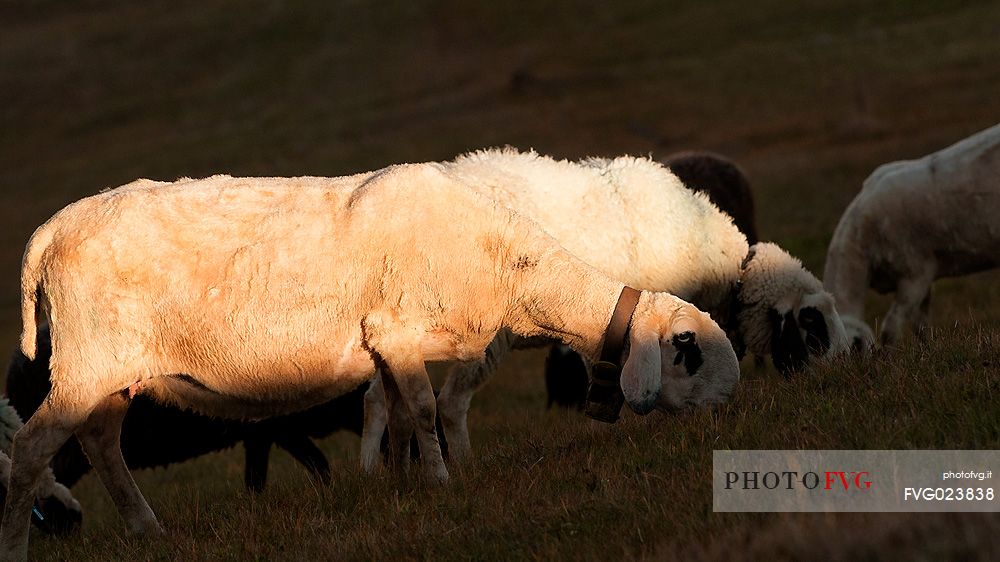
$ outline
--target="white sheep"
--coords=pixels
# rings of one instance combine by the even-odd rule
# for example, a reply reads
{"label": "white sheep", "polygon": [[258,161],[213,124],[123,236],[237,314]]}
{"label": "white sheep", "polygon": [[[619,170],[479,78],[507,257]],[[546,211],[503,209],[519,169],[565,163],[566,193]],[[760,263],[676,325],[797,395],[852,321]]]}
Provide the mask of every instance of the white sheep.
{"label": "white sheep", "polygon": [[[31,492],[48,459],[74,431],[130,529],[141,532],[163,532],[128,471],[118,446],[118,434],[131,394],[147,393],[157,400],[226,418],[258,418],[304,409],[350,391],[380,369],[388,395],[390,430],[397,454],[405,455],[414,425],[426,474],[439,482],[448,478],[434,429],[435,399],[423,363],[435,360],[482,361],[487,344],[505,327],[522,336],[560,339],[591,359],[596,357],[623,287],[570,255],[535,225],[460,184],[435,164],[416,164],[339,178],[213,178],[170,183],[138,182],[80,200],[59,212],[36,231],[27,245],[22,268],[22,350],[29,359],[34,356],[38,309],[46,311],[52,336],[51,391],[43,404],[14,438],[13,469],[0,538],[0,556],[25,559]],[[726,400],[739,377],[737,358],[723,332],[706,314],[670,294],[642,292],[632,315],[620,385],[630,406],[639,412]],[[702,361],[696,370],[669,360],[680,354],[676,339],[698,346]]]}
{"label": "white sheep", "polygon": [[[79,528],[82,518],[81,506],[68,489],[62,484],[56,481],[52,470],[46,465],[33,495],[32,522],[45,533],[64,534]],[[11,469],[11,460],[7,453],[11,450],[14,435],[24,424],[15,408],[10,405],[7,398],[0,398],[0,490],[5,498]]]}
{"label": "white sheep", "polygon": [[[761,243],[749,248],[744,236],[705,195],[688,190],[665,166],[646,158],[590,159],[575,163],[507,149],[474,152],[442,165],[443,171],[463,184],[533,220],[573,254],[615,280],[640,289],[673,293],[711,314],[727,332],[741,356],[744,348],[757,355],[771,355],[778,368],[785,373],[800,368],[811,356],[827,358],[847,349],[847,340],[831,296],[823,290],[821,282],[802,267],[800,262],[772,243]],[[452,459],[460,460],[471,452],[466,419],[472,396],[492,375],[496,363],[519,342],[514,338],[504,338],[490,344],[488,362],[460,364],[451,372],[437,400]],[[370,470],[378,456],[374,437],[363,439],[362,465]],[[381,428],[364,429],[372,437]]]}
{"label": "white sheep", "polygon": [[882,324],[880,338],[886,345],[898,342],[907,328],[912,326],[919,332],[928,322],[932,283],[935,279],[968,274],[1000,266],[1000,136],[1000,125],[995,125],[944,149],[916,160],[898,161],[880,166],[866,179],[861,190],[841,217],[828,250],[824,274],[824,285],[835,297],[850,338],[856,348],[867,349],[874,339],[873,331],[864,321],[865,296],[869,286],[881,293],[895,292],[895,299]]}

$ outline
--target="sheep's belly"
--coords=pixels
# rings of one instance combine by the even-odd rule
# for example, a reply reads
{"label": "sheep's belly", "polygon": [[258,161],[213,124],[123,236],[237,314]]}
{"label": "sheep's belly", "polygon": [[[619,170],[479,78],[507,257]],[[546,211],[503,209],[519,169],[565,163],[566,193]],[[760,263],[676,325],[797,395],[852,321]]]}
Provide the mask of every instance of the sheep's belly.
{"label": "sheep's belly", "polygon": [[182,374],[166,375],[143,381],[140,392],[148,392],[155,400],[208,415],[236,419],[256,419],[297,412],[332,400],[353,390],[370,379],[375,374],[374,363],[369,368],[348,373],[341,372],[336,376],[313,374],[293,380],[282,377],[249,377],[239,385],[196,375]]}

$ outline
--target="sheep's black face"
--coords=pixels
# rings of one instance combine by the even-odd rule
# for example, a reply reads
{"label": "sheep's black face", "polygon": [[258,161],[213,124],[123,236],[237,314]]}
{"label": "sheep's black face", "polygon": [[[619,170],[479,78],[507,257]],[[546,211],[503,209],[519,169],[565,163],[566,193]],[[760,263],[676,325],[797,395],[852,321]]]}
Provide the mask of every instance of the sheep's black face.
{"label": "sheep's black face", "polygon": [[793,311],[789,311],[782,315],[772,308],[768,313],[768,318],[771,328],[772,343],[771,352],[773,362],[778,371],[787,376],[802,369],[808,361],[808,350],[800,334],[798,325]]}
{"label": "sheep's black face", "polygon": [[770,330],[772,359],[777,370],[786,376],[801,370],[810,362],[816,359],[827,358],[846,350],[849,344],[843,324],[833,305],[832,298],[828,293],[820,292],[806,295],[798,299],[795,306],[778,307],[768,310],[768,321]]}

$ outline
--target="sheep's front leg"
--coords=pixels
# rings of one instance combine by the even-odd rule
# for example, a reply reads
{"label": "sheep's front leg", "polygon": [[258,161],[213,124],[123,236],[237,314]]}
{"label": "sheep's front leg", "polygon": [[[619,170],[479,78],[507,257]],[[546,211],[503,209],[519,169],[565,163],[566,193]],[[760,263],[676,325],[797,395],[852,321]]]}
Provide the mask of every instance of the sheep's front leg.
{"label": "sheep's front leg", "polygon": [[0,560],[25,560],[27,556],[28,537],[31,510],[34,502],[34,492],[50,459],[84,420],[93,403],[86,400],[86,392],[52,392],[30,419],[15,435],[11,452],[12,464],[2,522],[0,526]]}
{"label": "sheep's front leg", "polygon": [[106,398],[92,411],[85,424],[77,431],[77,435],[98,475],[111,497],[130,530],[137,533],[162,534],[163,530],[135,483],[122,456],[120,445],[120,434],[121,426],[129,405],[129,399],[120,391]]}
{"label": "sheep's front leg", "polygon": [[897,287],[895,299],[886,316],[881,332],[881,340],[883,345],[894,345],[900,342],[905,331],[926,317],[920,311],[925,302],[929,307],[929,295],[934,276],[932,269],[928,268],[916,275],[900,280]]}
{"label": "sheep's front leg", "polygon": [[501,330],[485,350],[484,361],[459,363],[452,367],[437,400],[444,432],[449,448],[449,458],[459,463],[471,456],[471,445],[467,421],[468,412],[473,395],[491,379],[496,370],[499,361],[512,350],[516,336],[507,330]]}

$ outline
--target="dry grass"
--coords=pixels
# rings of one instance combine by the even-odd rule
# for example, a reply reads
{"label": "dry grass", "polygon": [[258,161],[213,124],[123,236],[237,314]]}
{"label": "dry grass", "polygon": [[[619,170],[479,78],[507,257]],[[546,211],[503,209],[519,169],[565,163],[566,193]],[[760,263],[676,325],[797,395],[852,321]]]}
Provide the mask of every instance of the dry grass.
{"label": "dry grass", "polygon": [[[16,273],[24,243],[34,227],[72,199],[142,176],[163,179],[219,173],[270,175],[337,175],[397,162],[440,159],[483,146],[508,144],[568,157],[708,148],[726,153],[746,167],[757,192],[761,234],[784,245],[818,272],[835,222],[870,170],[885,161],[924,154],[995,123],[1000,112],[1000,4],[993,2],[764,0],[749,8],[744,2],[560,2],[535,5],[460,2],[288,3],[187,0],[134,3],[0,0],[0,202],[6,225],[0,236],[0,324],[0,340],[13,345],[19,330]],[[366,480],[355,470],[357,441],[344,435],[323,442],[337,474],[330,489],[315,490],[288,458],[278,455],[269,491],[255,500],[241,491],[241,451],[229,451],[171,468],[137,473],[138,482],[169,531],[162,542],[128,538],[98,481],[90,476],[75,489],[86,508],[84,534],[61,542],[33,537],[32,554],[45,559],[534,558],[753,558],[802,559],[813,553],[840,559],[987,557],[998,525],[994,516],[711,514],[709,473],[713,448],[998,448],[1000,276],[989,273],[937,284],[933,308],[937,329],[929,340],[862,361],[825,367],[789,382],[751,368],[734,403],[717,412],[671,418],[627,419],[615,426],[596,425],[567,412],[544,412],[539,353],[520,354],[474,404],[471,422],[479,458],[442,490],[388,475]],[[873,315],[885,310],[885,298],[872,297]]]}
{"label": "dry grass", "polygon": [[[279,462],[278,479],[261,498],[249,498],[240,489],[241,457],[234,451],[166,470],[139,472],[139,482],[169,531],[165,541],[128,538],[93,475],[76,488],[88,508],[85,533],[78,540],[35,540],[34,552],[62,559],[149,558],[209,559],[219,557],[263,559],[341,557],[345,559],[605,559],[620,557],[721,559],[737,550],[749,559],[777,553],[797,559],[812,551],[840,558],[877,557],[902,546],[904,552],[987,553],[1000,520],[994,514],[957,516],[896,514],[819,516],[814,515],[711,514],[710,453],[716,448],[998,448],[1000,444],[1000,379],[994,375],[1000,360],[1000,336],[965,326],[961,330],[859,362],[833,364],[786,383],[771,372],[750,374],[733,402],[718,411],[679,416],[627,417],[613,427],[586,421],[577,414],[543,411],[536,354],[522,355],[520,365],[509,365],[477,404],[473,421],[479,460],[455,474],[445,490],[385,474],[366,479],[354,466],[356,439],[332,439],[323,445],[336,464],[334,483],[327,489],[314,489],[298,468]],[[962,521],[963,535],[940,535],[957,524]]]}

